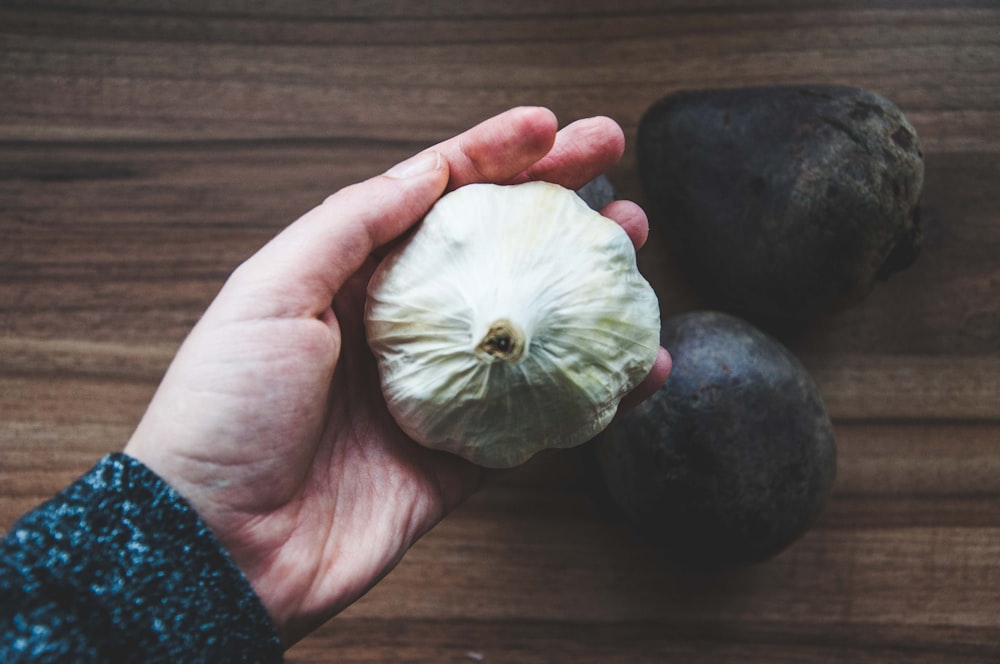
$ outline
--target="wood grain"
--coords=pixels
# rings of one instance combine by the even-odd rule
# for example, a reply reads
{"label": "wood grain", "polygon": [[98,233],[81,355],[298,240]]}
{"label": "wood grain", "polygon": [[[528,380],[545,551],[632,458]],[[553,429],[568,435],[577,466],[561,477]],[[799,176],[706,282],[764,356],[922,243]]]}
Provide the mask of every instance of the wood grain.
{"label": "wood grain", "polygon": [[[512,105],[544,104],[563,121],[605,113],[621,123],[629,143],[624,159],[609,173],[622,196],[643,201],[634,156],[635,127],[655,99],[681,88],[810,82],[867,86],[899,104],[919,132],[926,159],[924,251],[917,262],[852,309],[780,334],[815,377],[835,423],[840,453],[835,496],[813,530],[769,563],[714,576],[695,576],[657,561],[609,507],[580,450],[529,464],[486,488],[424,538],[374,591],[287,653],[292,662],[777,662],[983,662],[1000,660],[1000,189],[1000,9],[994,1],[722,0],[379,2],[292,0],[287,2],[38,0],[5,2],[0,16],[0,529],[65,485],[105,452],[122,447],[181,341],[232,270],[278,230],[331,193]],[[668,316],[703,306],[655,229],[639,258]]]}

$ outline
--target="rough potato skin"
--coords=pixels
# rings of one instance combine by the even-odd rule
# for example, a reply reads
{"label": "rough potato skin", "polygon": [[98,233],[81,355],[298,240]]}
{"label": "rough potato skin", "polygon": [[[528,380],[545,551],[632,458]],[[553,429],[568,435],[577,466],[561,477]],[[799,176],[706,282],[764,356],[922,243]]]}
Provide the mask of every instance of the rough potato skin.
{"label": "rough potato skin", "polygon": [[714,568],[761,561],[779,553],[804,533],[827,502],[836,475],[836,447],[832,426],[815,384],[788,349],[749,323],[720,312],[696,312],[669,319],[663,327],[662,341],[673,357],[673,371],[665,384],[653,397],[612,424],[595,442],[596,457],[611,498],[641,535],[668,559],[693,566]]}
{"label": "rough potato skin", "polygon": [[921,244],[918,204],[923,182],[923,159],[916,131],[896,106],[872,92],[851,87],[798,86],[685,91],[666,96],[648,110],[640,122],[637,144],[639,168],[652,223],[664,229],[690,279],[720,308],[747,316],[800,319],[843,308],[864,299],[877,281],[912,264]]}
{"label": "rough potato skin", "polygon": [[587,204],[590,208],[599,212],[605,207],[617,199],[617,194],[613,185],[607,175],[603,174],[589,181],[576,192]]}

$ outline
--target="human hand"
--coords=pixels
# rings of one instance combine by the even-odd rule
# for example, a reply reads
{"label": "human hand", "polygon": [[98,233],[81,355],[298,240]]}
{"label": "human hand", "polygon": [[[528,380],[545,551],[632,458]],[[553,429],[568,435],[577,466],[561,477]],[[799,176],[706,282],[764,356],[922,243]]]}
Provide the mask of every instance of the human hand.
{"label": "human hand", "polygon": [[[378,259],[372,254],[413,225],[446,190],[474,182],[506,183],[542,179],[576,189],[618,161],[625,143],[620,128],[606,117],[579,121],[558,132],[555,116],[543,108],[519,108],[503,113],[392,168],[387,173],[343,189],[290,225],[234,272],[181,347],[125,451],[151,468],[191,503],[248,578],[270,614],[285,644],[290,645],[357,599],[396,564],[411,545],[479,486],[482,470],[454,456],[422,448],[399,431],[384,406],[374,361],[365,342],[362,317],[366,283]],[[646,240],[646,215],[633,204],[619,200],[602,212],[621,224],[638,247]],[[663,349],[647,380],[628,398],[633,403],[657,390],[669,371],[670,358]]]}

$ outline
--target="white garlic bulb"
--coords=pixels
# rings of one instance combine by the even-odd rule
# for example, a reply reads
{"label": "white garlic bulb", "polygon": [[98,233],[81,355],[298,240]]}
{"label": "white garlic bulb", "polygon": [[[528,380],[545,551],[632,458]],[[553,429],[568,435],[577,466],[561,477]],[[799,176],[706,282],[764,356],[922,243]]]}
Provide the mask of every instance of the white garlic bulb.
{"label": "white garlic bulb", "polygon": [[659,310],[656,295],[637,269],[634,247],[622,227],[589,208],[573,191],[551,183],[533,182],[516,185],[472,184],[441,197],[410,237],[381,263],[369,283],[365,319],[368,342],[378,361],[381,386],[390,413],[404,431],[423,446],[447,450],[485,467],[509,467],[522,463],[541,449],[571,447],[585,442],[608,426],[620,402],[651,370],[659,347]]}

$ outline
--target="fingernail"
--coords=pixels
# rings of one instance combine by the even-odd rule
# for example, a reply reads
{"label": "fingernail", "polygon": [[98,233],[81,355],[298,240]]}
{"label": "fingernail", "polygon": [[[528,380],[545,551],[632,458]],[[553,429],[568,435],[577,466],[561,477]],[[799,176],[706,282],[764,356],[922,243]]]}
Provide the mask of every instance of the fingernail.
{"label": "fingernail", "polygon": [[430,151],[418,154],[394,166],[385,172],[384,175],[397,179],[403,179],[418,176],[436,170],[441,167],[442,160],[440,154],[435,151]]}

